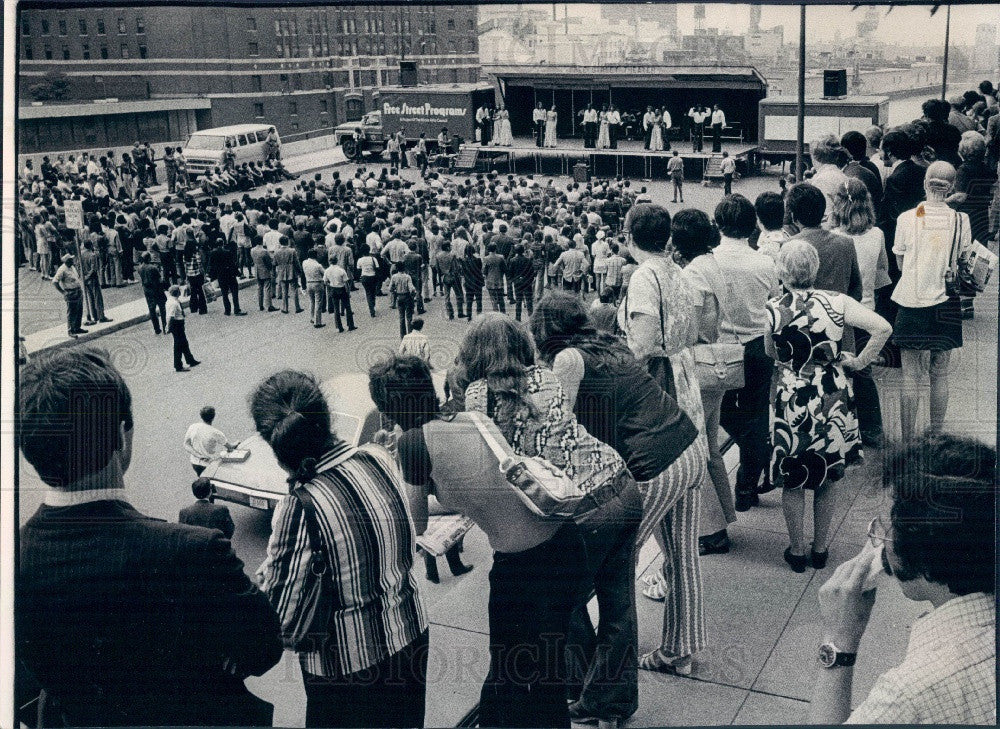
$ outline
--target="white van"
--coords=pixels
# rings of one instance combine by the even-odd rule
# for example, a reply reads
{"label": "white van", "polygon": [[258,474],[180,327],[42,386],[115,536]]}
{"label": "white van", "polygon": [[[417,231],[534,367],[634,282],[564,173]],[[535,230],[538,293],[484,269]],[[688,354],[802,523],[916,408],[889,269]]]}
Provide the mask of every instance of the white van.
{"label": "white van", "polygon": [[[230,143],[237,166],[249,161],[262,162],[267,159],[267,135],[271,131],[278,135],[273,125],[261,124],[242,124],[196,131],[190,137],[182,152],[187,163],[188,174],[193,178],[202,174],[207,170],[220,166],[226,142]],[[280,150],[280,136],[278,142]]]}

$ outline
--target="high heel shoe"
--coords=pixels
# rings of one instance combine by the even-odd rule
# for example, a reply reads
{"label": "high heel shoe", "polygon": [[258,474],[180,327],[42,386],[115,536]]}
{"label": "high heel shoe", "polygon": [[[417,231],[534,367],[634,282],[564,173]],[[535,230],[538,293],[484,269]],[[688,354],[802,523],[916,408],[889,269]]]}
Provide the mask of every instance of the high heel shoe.
{"label": "high heel shoe", "polygon": [[821,570],[825,568],[828,558],[828,550],[822,552],[818,552],[813,549],[811,552],[811,564],[814,569]]}
{"label": "high heel shoe", "polygon": [[806,555],[792,555],[790,546],[784,550],[784,559],[795,573],[803,573],[805,570],[809,560]]}

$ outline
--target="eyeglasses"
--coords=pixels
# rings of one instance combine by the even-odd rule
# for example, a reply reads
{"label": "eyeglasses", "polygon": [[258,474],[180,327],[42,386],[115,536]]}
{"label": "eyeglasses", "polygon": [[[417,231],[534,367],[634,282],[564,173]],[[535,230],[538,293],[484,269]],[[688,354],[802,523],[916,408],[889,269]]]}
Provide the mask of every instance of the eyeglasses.
{"label": "eyeglasses", "polygon": [[877,547],[881,546],[887,542],[892,542],[893,538],[886,536],[891,528],[891,524],[886,524],[881,515],[875,517],[869,524],[867,534],[869,541],[873,547]]}

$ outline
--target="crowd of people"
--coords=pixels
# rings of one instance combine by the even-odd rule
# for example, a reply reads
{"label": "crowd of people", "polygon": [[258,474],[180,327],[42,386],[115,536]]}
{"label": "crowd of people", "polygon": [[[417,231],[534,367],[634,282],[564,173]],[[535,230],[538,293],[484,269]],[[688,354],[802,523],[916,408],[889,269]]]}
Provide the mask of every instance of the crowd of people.
{"label": "crowd of people", "polygon": [[[479,705],[482,726],[569,726],[571,722],[624,723],[638,707],[638,669],[688,676],[709,635],[699,558],[731,550],[730,525],[778,488],[789,542],[780,558],[795,572],[827,567],[833,515],[844,495],[839,481],[869,452],[888,448],[872,366],[902,364],[900,451],[882,458],[892,509],[871,524],[866,550],[839,567],[819,594],[825,637],[812,715],[817,723],[995,723],[994,450],[944,431],[950,351],[962,346],[962,292],[951,284],[958,260],[996,267],[986,142],[976,129],[959,133],[940,101],[930,100],[921,120],[898,128],[812,140],[810,179],[755,199],[726,194],[710,214],[692,207],[671,215],[624,179],[558,185],[518,176],[427,174],[421,185],[363,168],[228,202],[129,201],[91,212],[89,230],[108,239],[110,214],[137,252],[154,330],[167,322],[158,296],[186,281],[193,311],[204,311],[203,276],[218,280],[227,313],[240,314],[237,275],[256,278],[260,312],[289,311],[304,290],[314,327],[328,311],[355,327],[350,294],[360,282],[372,318],[382,295],[397,309],[403,351],[370,368],[370,395],[392,430],[357,449],[337,438],[325,396],[314,376],[289,368],[256,385],[249,401],[254,425],[288,475],[289,493],[276,507],[266,559],[250,585],[226,540],[208,530],[149,521],[127,504],[122,477],[132,459],[132,411],[128,388],[106,354],[83,346],[57,350],[32,359],[21,376],[22,451],[51,489],[20,540],[23,659],[72,724],[186,724],[199,710],[214,723],[256,725],[246,714],[220,720],[215,683],[185,678],[191,665],[226,676],[234,711],[250,712],[241,679],[274,666],[281,643],[297,652],[306,689],[306,726],[422,726],[427,675],[428,621],[414,567],[416,538],[427,526],[429,497],[476,522],[494,550],[488,605],[490,662]],[[935,609],[914,626],[910,652],[851,713],[851,669],[874,602],[871,579],[883,572],[898,579],[907,598],[930,601]],[[448,316],[470,319],[441,398],[432,378],[419,312],[438,296]],[[663,602],[662,635],[652,652],[638,654],[634,577],[638,551],[651,535],[663,551],[662,568],[641,583],[642,595]],[[94,589],[106,605],[132,590],[138,572],[163,580],[130,597],[143,619],[93,620]],[[537,499],[543,471],[573,486],[573,508],[542,517]],[[208,412],[190,438],[192,466],[203,465],[205,439],[226,447]],[[739,446],[739,468],[731,484],[720,451],[720,426]],[[94,417],[73,398],[108,396],[117,404]],[[66,449],[53,448],[51,422],[68,414]],[[75,272],[71,260],[55,276],[69,304]],[[178,590],[181,610],[167,617],[155,596]],[[211,641],[200,637],[205,601],[212,600]],[[917,425],[918,400],[928,388],[930,421]],[[133,641],[170,650],[138,654],[127,651]],[[57,220],[60,194],[37,206]],[[812,534],[805,534],[806,492],[811,492]],[[66,654],[86,675],[63,671]],[[597,594],[597,628],[586,605]],[[181,643],[165,637],[174,629],[191,638]],[[175,367],[185,353],[175,333]],[[133,548],[117,534],[125,523]],[[184,320],[179,302],[168,318]]]}

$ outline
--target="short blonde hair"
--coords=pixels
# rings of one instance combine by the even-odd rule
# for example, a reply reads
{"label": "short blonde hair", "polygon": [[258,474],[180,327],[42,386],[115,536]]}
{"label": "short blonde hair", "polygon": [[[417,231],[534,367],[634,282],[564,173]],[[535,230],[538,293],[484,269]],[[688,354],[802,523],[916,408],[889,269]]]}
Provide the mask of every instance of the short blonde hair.
{"label": "short blonde hair", "polygon": [[815,283],[819,267],[819,256],[814,246],[806,241],[792,239],[783,244],[778,256],[778,271],[780,279],[788,288],[799,289],[811,288]]}
{"label": "short blonde hair", "polygon": [[831,133],[809,143],[810,154],[814,162],[820,164],[833,164],[839,162],[844,152],[844,151],[837,137]]}
{"label": "short blonde hair", "polygon": [[978,160],[984,158],[986,153],[986,141],[984,136],[980,133],[974,130],[970,130],[963,133],[958,148],[958,152],[962,160]]}

